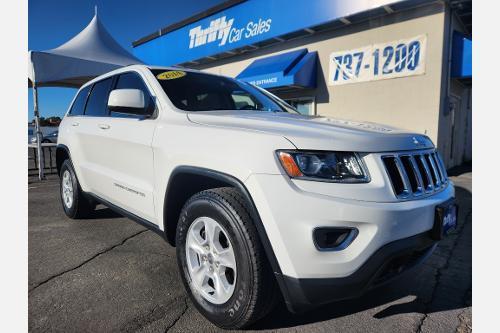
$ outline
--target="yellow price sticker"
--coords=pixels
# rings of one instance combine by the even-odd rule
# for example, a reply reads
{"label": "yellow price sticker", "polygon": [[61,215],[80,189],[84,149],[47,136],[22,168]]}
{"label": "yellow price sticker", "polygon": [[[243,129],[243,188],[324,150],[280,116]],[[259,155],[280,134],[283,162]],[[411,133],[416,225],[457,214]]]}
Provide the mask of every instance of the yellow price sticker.
{"label": "yellow price sticker", "polygon": [[157,79],[162,80],[169,80],[176,79],[182,77],[186,75],[186,72],[182,71],[165,71],[167,72],[163,72],[157,75]]}

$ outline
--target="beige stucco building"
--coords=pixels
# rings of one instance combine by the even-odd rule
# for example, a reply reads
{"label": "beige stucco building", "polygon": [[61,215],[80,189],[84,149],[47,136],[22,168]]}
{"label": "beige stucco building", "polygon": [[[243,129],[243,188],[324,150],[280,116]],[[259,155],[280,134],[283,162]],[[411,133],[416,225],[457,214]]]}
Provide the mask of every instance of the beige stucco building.
{"label": "beige stucco building", "polygon": [[[301,113],[386,124],[428,135],[437,145],[447,166],[453,167],[471,159],[471,97],[472,83],[471,74],[465,73],[463,68],[457,68],[456,62],[462,61],[463,55],[456,55],[461,46],[459,42],[469,42],[472,26],[468,11],[471,7],[470,1],[402,1],[393,5],[386,5],[359,15],[346,16],[325,24],[311,27],[225,52],[183,62],[178,65],[200,69],[210,72],[238,78],[248,67],[256,66],[254,61],[262,59],[278,59],[280,55],[305,49],[310,53],[317,52],[315,83],[311,86],[286,85],[275,87],[264,87],[298,108]],[[380,57],[390,55],[384,48],[392,48],[396,53],[403,48],[410,59],[410,42],[416,39],[420,41],[419,67],[412,72],[406,68],[394,76],[398,67],[397,58],[392,66],[387,66],[387,72],[394,72],[384,77],[380,77],[380,71],[374,69],[374,54],[380,50]],[[353,75],[354,80],[337,84],[332,81],[335,70],[334,54],[342,54],[343,50],[354,63],[346,77]],[[371,60],[361,63],[357,77],[353,70],[356,58],[351,57],[361,50]],[[139,48],[152,39],[135,42],[134,47]],[[237,1],[233,6],[240,6],[242,1]],[[190,22],[188,18],[187,24],[196,24],[196,20]],[[217,11],[206,14],[218,15]]]}

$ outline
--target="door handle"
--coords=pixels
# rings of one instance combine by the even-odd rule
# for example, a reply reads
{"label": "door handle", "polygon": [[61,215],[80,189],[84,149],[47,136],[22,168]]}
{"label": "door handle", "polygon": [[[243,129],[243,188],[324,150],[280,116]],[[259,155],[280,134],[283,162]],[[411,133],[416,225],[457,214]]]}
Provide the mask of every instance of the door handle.
{"label": "door handle", "polygon": [[72,126],[79,126],[79,123],[77,122],[73,123],[72,122]]}
{"label": "door handle", "polygon": [[99,126],[98,124],[99,128],[104,129],[109,129],[110,127],[110,125],[106,124],[99,124]]}

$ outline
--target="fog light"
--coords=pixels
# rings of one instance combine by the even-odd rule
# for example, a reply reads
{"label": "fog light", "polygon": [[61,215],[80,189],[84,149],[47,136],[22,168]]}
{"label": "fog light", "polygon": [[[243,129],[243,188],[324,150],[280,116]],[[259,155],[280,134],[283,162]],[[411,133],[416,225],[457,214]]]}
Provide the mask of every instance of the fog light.
{"label": "fog light", "polygon": [[321,227],[313,229],[313,240],[315,245],[318,250],[323,251],[338,251],[342,250],[346,248],[351,244],[358,234],[358,229],[354,228]]}

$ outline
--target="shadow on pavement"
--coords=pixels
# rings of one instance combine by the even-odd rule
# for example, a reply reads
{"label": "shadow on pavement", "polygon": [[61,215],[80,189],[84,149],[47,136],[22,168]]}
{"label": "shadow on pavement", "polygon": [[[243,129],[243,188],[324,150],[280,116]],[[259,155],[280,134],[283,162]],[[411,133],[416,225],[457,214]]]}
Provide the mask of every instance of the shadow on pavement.
{"label": "shadow on pavement", "polygon": [[109,208],[103,206],[102,208],[97,208],[91,216],[86,218],[86,219],[90,220],[103,219],[108,219],[119,218],[123,217],[123,216]]}
{"label": "shadow on pavement", "polygon": [[447,171],[448,176],[452,177],[453,176],[458,176],[462,174],[472,172],[472,162],[467,162],[463,164],[452,168],[448,170]]}

